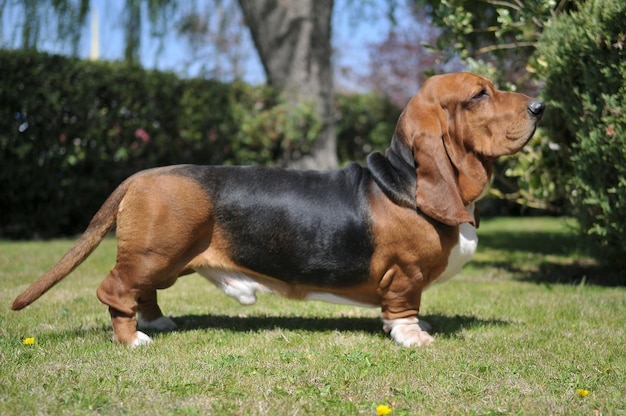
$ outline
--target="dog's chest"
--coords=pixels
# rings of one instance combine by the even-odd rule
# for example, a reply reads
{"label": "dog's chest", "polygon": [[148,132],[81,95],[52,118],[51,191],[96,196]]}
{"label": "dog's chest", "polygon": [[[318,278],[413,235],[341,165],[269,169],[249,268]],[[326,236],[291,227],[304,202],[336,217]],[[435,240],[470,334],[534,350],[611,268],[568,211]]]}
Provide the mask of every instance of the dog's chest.
{"label": "dog's chest", "polygon": [[[468,223],[464,223],[459,226],[459,239],[457,244],[452,249],[449,255],[447,265],[444,271],[435,281],[437,283],[445,282],[455,275],[459,273],[464,265],[471,260],[477,248],[478,240],[475,227]],[[473,203],[467,207],[467,209],[471,216],[474,217],[474,205]]]}

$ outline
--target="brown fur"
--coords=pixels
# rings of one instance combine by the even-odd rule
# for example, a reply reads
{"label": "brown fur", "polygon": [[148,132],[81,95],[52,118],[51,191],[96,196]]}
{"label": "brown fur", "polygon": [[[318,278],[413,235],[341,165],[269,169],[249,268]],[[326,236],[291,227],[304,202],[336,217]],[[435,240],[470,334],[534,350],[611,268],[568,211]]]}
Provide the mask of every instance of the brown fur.
{"label": "brown fur", "polygon": [[[232,252],[237,243],[221,224],[214,208],[216,202],[198,179],[184,174],[176,167],[159,168],[141,172],[124,181],[105,202],[93,218],[86,231],[62,259],[15,299],[12,308],[16,310],[26,307],[72,271],[94,250],[107,233],[117,223],[118,252],[115,266],[97,289],[98,299],[109,307],[115,340],[124,344],[137,345],[145,341],[137,330],[136,313],[149,323],[163,317],[157,302],[157,290],[172,286],[179,276],[196,271],[225,288],[241,283],[242,275],[247,284],[300,300],[319,292],[334,295],[353,302],[380,306],[386,327],[397,341],[405,345],[426,345],[433,339],[416,325],[422,291],[442,275],[448,266],[454,248],[459,242],[461,225],[476,224],[476,216],[472,214],[473,202],[483,194],[490,182],[492,172],[491,161],[498,157],[516,152],[530,139],[543,110],[543,104],[523,95],[499,91],[486,79],[470,74],[451,74],[431,78],[405,108],[399,120],[387,158],[404,182],[395,193],[371,178],[365,191],[367,201],[373,249],[369,266],[369,275],[360,283],[349,286],[325,286],[303,283],[294,284],[246,268],[233,260]],[[415,182],[408,195],[402,192],[411,176]],[[242,303],[253,302],[255,298],[239,297]],[[273,192],[270,183],[266,192]],[[299,229],[286,231],[297,234]]]}

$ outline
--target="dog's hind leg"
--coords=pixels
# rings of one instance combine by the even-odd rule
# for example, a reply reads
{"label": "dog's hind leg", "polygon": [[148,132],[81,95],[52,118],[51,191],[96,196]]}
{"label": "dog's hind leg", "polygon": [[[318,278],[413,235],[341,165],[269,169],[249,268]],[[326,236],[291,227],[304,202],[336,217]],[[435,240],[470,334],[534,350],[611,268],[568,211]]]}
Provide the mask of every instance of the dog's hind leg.
{"label": "dog's hind leg", "polygon": [[156,289],[152,289],[143,292],[139,297],[138,302],[138,315],[137,319],[139,328],[143,329],[172,330],[177,328],[176,323],[171,318],[164,316],[157,302],[157,293]]}
{"label": "dog's hind leg", "polygon": [[169,318],[163,315],[157,301],[157,288],[165,288],[173,285],[177,278],[166,278],[172,274],[167,268],[157,267],[160,262],[150,261],[142,261],[141,256],[130,256],[135,260],[131,262],[119,261],[127,256],[118,256],[118,261],[113,269],[100,285],[97,291],[97,295],[100,301],[109,306],[115,341],[128,345],[136,346],[153,342],[149,336],[137,330],[138,324],[143,329],[170,330],[176,328],[176,324]]}
{"label": "dog's hind leg", "polygon": [[137,324],[136,315],[138,308],[138,295],[140,292],[135,288],[129,286],[116,266],[107,276],[98,288],[97,293],[98,299],[109,307],[109,311],[111,318],[114,333],[113,337],[114,341],[127,345],[136,346],[153,342],[147,335],[137,330]]}
{"label": "dog's hind leg", "polygon": [[[140,323],[147,323],[147,327],[162,329],[171,329],[175,327],[174,322],[163,316],[157,302],[157,290],[172,286],[180,275],[189,270],[188,263],[209,247],[212,226],[208,198],[204,190],[195,180],[187,178],[183,168],[157,169],[154,174],[146,174],[134,181],[120,205],[117,218],[117,257],[115,267],[98,288],[98,298],[110,308],[115,341],[133,346],[151,342],[148,336],[137,330],[137,312],[140,316]],[[172,169],[181,171],[176,174],[168,174]]]}

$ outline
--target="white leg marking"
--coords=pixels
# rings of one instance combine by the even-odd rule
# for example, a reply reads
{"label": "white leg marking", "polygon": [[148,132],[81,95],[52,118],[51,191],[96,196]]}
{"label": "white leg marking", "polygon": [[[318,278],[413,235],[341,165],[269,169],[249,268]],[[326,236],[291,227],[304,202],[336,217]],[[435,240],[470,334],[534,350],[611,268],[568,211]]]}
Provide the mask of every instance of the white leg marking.
{"label": "white leg marking", "polygon": [[153,343],[153,341],[149,336],[144,333],[140,331],[137,331],[136,334],[137,338],[132,342],[131,347],[136,347]]}
{"label": "white leg marking", "polygon": [[[153,343],[153,341],[149,336],[144,333],[140,331],[136,331],[136,337],[134,341],[130,344],[130,347],[133,348],[144,345],[147,345]],[[112,338],[112,342],[116,342],[115,337],[113,334]]]}
{"label": "white leg marking", "polygon": [[[383,319],[385,333],[388,331],[393,339],[400,344],[407,347],[414,346],[425,346],[435,341],[434,338],[425,331],[420,324],[420,321],[416,318],[403,318],[401,319],[389,320]],[[431,327],[430,325],[424,322],[425,326]]]}
{"label": "white leg marking", "polygon": [[138,323],[138,327],[144,329],[154,329],[162,331],[172,330],[177,328],[176,324],[170,317],[162,316],[152,321],[147,321],[143,320],[140,314],[138,314],[137,319]]}

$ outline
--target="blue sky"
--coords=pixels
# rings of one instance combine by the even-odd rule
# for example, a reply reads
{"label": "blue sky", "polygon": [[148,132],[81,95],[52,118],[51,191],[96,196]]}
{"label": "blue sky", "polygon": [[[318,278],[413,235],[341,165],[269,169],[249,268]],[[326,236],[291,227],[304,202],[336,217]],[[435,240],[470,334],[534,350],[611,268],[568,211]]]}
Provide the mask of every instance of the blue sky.
{"label": "blue sky", "polygon": [[[355,74],[363,74],[367,69],[369,64],[367,44],[384,39],[390,27],[390,23],[385,14],[385,0],[373,0],[365,10],[355,14],[355,2],[348,0],[336,0],[333,16],[333,44],[335,52],[333,57],[336,68],[342,67],[348,70],[337,80],[341,87],[349,89],[360,89]],[[154,68],[173,71],[182,75],[191,76],[198,75],[203,62],[190,62],[191,56],[187,42],[176,35],[173,30],[164,39],[163,50],[158,53],[159,41],[149,36],[148,25],[144,24],[144,33],[141,40],[142,47],[140,52],[142,64],[147,68]],[[120,18],[125,0],[92,0],[92,12],[97,11],[99,15],[99,44],[100,58],[107,60],[120,60],[123,56],[124,41]],[[245,47],[244,80],[253,83],[262,83],[265,79],[264,72],[246,29],[245,36],[248,40]],[[12,15],[9,10],[2,18],[4,47],[13,34],[10,29],[17,27],[10,23],[24,19],[15,11]],[[78,55],[82,58],[88,58],[90,51],[90,15],[83,30]],[[44,34],[40,49],[55,53],[68,53],[68,47],[64,48],[51,37],[46,38]],[[406,18],[402,10],[399,10],[396,17],[403,24],[415,24]],[[199,5],[207,4],[201,0],[192,0]]]}

